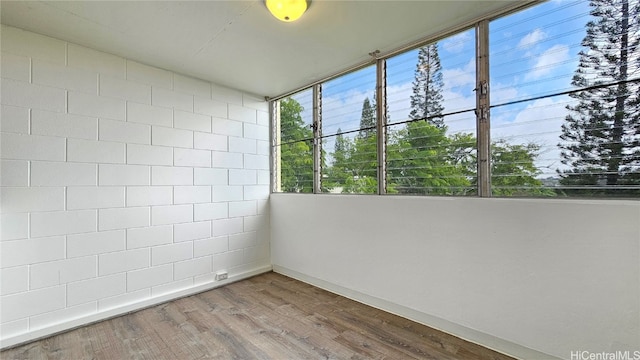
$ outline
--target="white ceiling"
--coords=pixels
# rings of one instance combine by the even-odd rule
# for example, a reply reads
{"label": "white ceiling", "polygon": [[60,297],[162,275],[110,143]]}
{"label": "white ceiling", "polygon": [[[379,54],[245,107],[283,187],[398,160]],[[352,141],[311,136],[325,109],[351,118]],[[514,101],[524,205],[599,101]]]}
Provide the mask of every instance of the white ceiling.
{"label": "white ceiling", "polygon": [[380,50],[383,54],[408,43],[514,5],[517,1],[488,1],[484,0],[462,1],[346,1],[314,0],[303,18],[293,23],[283,23],[272,17],[261,0],[209,1],[13,1],[1,0],[2,23],[118,55],[144,63],[206,80],[262,96],[275,96],[316,81],[344,69],[368,61],[370,52]]}

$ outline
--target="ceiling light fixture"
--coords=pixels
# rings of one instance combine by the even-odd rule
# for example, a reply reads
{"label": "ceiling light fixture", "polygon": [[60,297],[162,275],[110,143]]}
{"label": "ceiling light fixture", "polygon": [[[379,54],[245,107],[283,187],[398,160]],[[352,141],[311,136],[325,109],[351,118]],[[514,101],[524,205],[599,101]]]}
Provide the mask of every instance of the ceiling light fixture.
{"label": "ceiling light fixture", "polygon": [[302,16],[308,7],[309,0],[265,0],[266,6],[273,16],[282,21],[287,22],[292,22],[296,20]]}

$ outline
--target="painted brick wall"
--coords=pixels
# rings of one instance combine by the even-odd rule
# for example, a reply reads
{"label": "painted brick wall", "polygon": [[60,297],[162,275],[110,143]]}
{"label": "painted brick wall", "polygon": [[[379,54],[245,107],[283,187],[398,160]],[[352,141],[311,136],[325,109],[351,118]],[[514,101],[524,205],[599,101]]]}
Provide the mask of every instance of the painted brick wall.
{"label": "painted brick wall", "polygon": [[22,338],[39,329],[46,329],[59,324],[137,303],[150,304],[148,300],[187,289],[202,289],[202,284],[216,285],[214,272],[228,269],[230,279],[270,267],[268,206],[269,154],[267,104],[259,98],[92,49],[2,25],[1,60],[1,205],[0,224],[1,338]]}

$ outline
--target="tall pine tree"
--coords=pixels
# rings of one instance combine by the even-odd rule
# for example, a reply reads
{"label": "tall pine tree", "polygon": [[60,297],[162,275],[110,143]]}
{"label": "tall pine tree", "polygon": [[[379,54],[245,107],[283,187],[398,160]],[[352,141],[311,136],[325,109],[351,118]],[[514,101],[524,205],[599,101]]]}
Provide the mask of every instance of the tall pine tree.
{"label": "tall pine tree", "polygon": [[640,118],[639,81],[626,82],[640,75],[640,4],[630,8],[628,0],[592,0],[590,4],[592,20],[586,24],[586,35],[582,42],[583,49],[580,53],[580,62],[572,80],[572,86],[583,88],[606,84],[614,84],[606,87],[585,90],[569,95],[578,102],[567,106],[569,112],[563,125],[560,144],[562,163],[571,169],[560,171],[562,186],[589,187],[583,190],[566,190],[571,195],[640,195],[639,189],[625,190],[615,189],[616,186],[640,186]]}
{"label": "tall pine tree", "polygon": [[365,138],[376,133],[376,108],[375,99],[372,104],[367,96],[363,102],[360,124],[360,129],[359,133],[360,137]]}
{"label": "tall pine tree", "polygon": [[469,184],[468,180],[457,165],[451,163],[451,157],[448,152],[449,140],[446,135],[446,128],[442,114],[444,110],[443,101],[443,93],[444,83],[437,42],[423,47],[419,49],[413,85],[413,93],[410,98],[411,106],[409,118],[417,121],[407,123],[406,128],[393,134],[391,143],[397,143],[398,149],[397,153],[388,152],[388,168],[390,172],[390,183],[394,183],[398,192],[403,193],[443,195],[450,195]]}
{"label": "tall pine tree", "polygon": [[415,79],[413,83],[413,94],[411,97],[411,111],[409,115],[410,119],[426,119],[428,123],[440,128],[444,128],[444,121],[441,115],[444,109],[442,104],[443,98],[442,92],[444,86],[442,69],[438,52],[438,47],[437,43],[433,43],[420,48],[418,52],[418,60],[415,71]]}
{"label": "tall pine tree", "polygon": [[373,104],[367,96],[363,102],[360,123],[360,130],[354,140],[354,145],[351,152],[350,161],[350,166],[353,171],[353,176],[348,179],[345,188],[345,192],[358,193],[377,193],[377,141],[376,118],[376,110],[375,97]]}
{"label": "tall pine tree", "polygon": [[338,128],[334,146],[334,150],[332,155],[333,161],[331,166],[328,170],[329,176],[323,183],[326,183],[327,187],[333,189],[340,189],[343,191],[348,179],[353,177],[353,172],[351,168],[351,160],[350,160],[352,149],[352,145],[349,139],[344,136],[341,129]]}

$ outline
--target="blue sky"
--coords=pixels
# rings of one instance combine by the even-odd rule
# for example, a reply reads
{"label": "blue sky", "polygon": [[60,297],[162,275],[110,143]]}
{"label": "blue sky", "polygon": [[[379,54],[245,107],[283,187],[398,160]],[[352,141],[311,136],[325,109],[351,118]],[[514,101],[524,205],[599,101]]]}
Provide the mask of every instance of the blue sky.
{"label": "blue sky", "polygon": [[[551,94],[572,89],[571,79],[578,65],[581,42],[586,33],[585,25],[591,18],[587,1],[550,1],[540,5],[492,22],[490,26],[491,86],[492,104],[500,104],[511,101]],[[491,114],[492,130],[491,135],[493,140],[504,139],[511,143],[526,143],[533,142],[541,146],[537,166],[544,172],[541,177],[556,176],[556,169],[562,168],[558,146],[561,127],[567,114],[566,105],[573,102],[567,95],[536,100],[492,109]]]}
{"label": "blue sky", "polygon": [[[570,82],[579,60],[580,43],[585,35],[585,24],[590,19],[588,1],[557,1],[553,0],[490,22],[491,103],[498,104],[571,89]],[[491,109],[492,140],[504,139],[512,143],[534,142],[542,146],[538,164],[545,172],[541,177],[555,176],[555,171],[559,166],[558,136],[566,113],[565,106],[571,100],[565,95]],[[475,29],[469,29],[438,42],[444,81],[445,113],[475,108],[475,53]],[[375,88],[375,67],[371,66],[323,84],[323,134],[328,135],[336,132],[338,127],[345,131],[358,128],[363,100],[367,97],[372,100]],[[408,117],[418,50],[413,50],[387,59],[387,89],[390,123],[402,121]],[[466,113],[444,118],[450,133],[457,132],[475,133],[475,116],[472,110]],[[306,108],[303,116],[307,122],[311,122],[311,95],[310,91],[293,96]],[[334,148],[327,142],[325,150],[330,151]]]}

